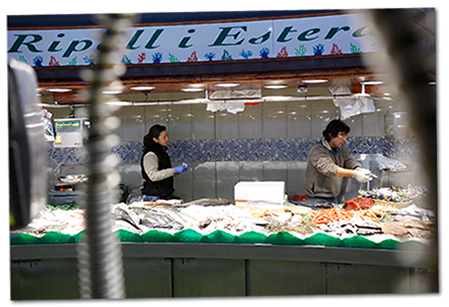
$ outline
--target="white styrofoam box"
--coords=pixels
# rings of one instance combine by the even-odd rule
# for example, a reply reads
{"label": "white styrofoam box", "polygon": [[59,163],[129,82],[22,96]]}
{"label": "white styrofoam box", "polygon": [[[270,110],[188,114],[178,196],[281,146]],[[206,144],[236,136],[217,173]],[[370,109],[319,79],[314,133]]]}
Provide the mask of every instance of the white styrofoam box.
{"label": "white styrofoam box", "polygon": [[244,204],[250,201],[263,201],[273,203],[277,203],[281,204],[284,202],[285,188],[285,182],[281,181],[241,181],[234,185],[234,199],[236,204]]}

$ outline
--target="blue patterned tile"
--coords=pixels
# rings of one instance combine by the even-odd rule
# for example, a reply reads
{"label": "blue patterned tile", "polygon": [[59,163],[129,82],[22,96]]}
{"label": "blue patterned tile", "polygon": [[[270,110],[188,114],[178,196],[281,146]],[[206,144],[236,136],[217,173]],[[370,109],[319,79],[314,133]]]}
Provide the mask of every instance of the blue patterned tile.
{"label": "blue patterned tile", "polygon": [[214,140],[196,140],[193,145],[191,149],[192,153],[192,161],[198,161],[205,162],[216,161],[216,144],[215,146],[216,141]]}
{"label": "blue patterned tile", "polygon": [[[62,160],[65,165],[74,165],[83,164],[87,162],[83,148],[53,148],[53,144],[49,144],[47,151],[47,165],[58,165]],[[66,157],[64,161],[63,161],[64,157]]]}
{"label": "blue patterned tile", "polygon": [[[309,151],[314,144],[321,139],[316,138],[248,139],[204,140],[179,140],[169,141],[168,152],[173,162],[177,163],[184,162],[236,161],[307,161]],[[413,138],[397,140],[389,139],[382,137],[349,137],[348,142],[349,151],[356,155],[360,154],[379,153],[387,157],[401,160],[413,158],[420,152],[421,148],[418,140]],[[48,165],[56,165],[61,162],[65,155],[71,151],[63,164],[72,165],[81,164],[87,162],[83,148],[54,148],[50,143],[47,152],[47,159]],[[118,156],[120,163],[139,163],[142,153],[142,142],[134,141],[124,141],[112,148],[110,152]]]}
{"label": "blue patterned tile", "polygon": [[196,145],[191,142],[184,140],[176,140],[174,141],[169,141],[167,153],[170,155],[172,162],[176,162],[193,161],[193,154],[192,147],[193,149]]}
{"label": "blue patterned tile", "polygon": [[140,142],[121,142],[121,143],[115,146],[110,151],[118,156],[121,163],[140,163],[140,161],[142,153],[142,143]]}

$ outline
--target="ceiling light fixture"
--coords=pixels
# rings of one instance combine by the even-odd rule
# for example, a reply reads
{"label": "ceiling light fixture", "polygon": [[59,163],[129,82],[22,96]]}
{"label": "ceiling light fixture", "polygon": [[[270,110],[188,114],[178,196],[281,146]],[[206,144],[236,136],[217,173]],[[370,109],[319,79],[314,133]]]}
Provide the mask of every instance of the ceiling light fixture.
{"label": "ceiling light fixture", "polygon": [[240,85],[239,83],[218,83],[216,84],[215,85],[215,86],[220,87],[228,88],[229,87],[236,87]]}
{"label": "ceiling light fixture", "polygon": [[133,104],[132,102],[122,101],[110,101],[105,103],[109,105],[124,106],[129,106]]}
{"label": "ceiling light fixture", "polygon": [[130,88],[131,90],[142,91],[150,91],[155,89],[155,87],[151,86],[135,86]]}
{"label": "ceiling light fixture", "polygon": [[384,81],[376,80],[373,80],[369,81],[361,81],[360,84],[365,85],[380,85],[384,83]]}
{"label": "ceiling light fixture", "polygon": [[306,80],[302,80],[302,83],[311,84],[315,84],[324,83],[330,81],[327,79],[310,79]]}
{"label": "ceiling light fixture", "polygon": [[204,91],[204,88],[182,88],[181,91],[186,92],[199,92]]}
{"label": "ceiling light fixture", "polygon": [[113,95],[122,93],[122,91],[120,90],[105,90],[107,91],[103,91],[102,93],[108,95]]}
{"label": "ceiling light fixture", "polygon": [[270,85],[265,85],[264,88],[269,89],[283,89],[289,87],[285,84],[268,84]]}
{"label": "ceiling light fixture", "polygon": [[46,91],[51,92],[56,92],[60,93],[65,92],[69,92],[73,90],[66,88],[49,88],[47,89],[46,90]]}

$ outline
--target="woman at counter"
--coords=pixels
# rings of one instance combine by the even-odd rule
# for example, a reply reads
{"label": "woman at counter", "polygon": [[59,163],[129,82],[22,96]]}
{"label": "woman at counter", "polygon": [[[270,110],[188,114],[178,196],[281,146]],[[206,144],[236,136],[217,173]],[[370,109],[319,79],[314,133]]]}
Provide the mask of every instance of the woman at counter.
{"label": "woman at counter", "polygon": [[346,144],[347,136],[350,131],[350,127],[343,122],[337,119],[329,122],[326,128],[323,132],[323,138],[317,143],[312,146],[309,154],[306,175],[307,182],[306,189],[306,193],[309,198],[323,199],[335,203],[341,203],[344,192],[342,188],[343,177],[352,177],[363,183],[371,180],[370,171],[361,168],[361,166],[350,153]]}
{"label": "woman at counter", "polygon": [[143,143],[143,154],[141,160],[141,169],[144,182],[142,191],[143,197],[143,201],[154,201],[158,199],[169,199],[174,192],[173,183],[173,175],[183,173],[189,168],[188,164],[172,167],[169,155],[166,153],[168,141],[169,141],[168,134],[165,126],[156,124],[151,127],[148,133],[144,136]]}

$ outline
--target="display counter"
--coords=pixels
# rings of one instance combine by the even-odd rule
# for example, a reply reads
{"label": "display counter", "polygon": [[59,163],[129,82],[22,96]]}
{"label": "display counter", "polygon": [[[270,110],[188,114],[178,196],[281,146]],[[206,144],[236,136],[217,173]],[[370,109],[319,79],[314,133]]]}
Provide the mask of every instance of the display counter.
{"label": "display counter", "polygon": [[[111,207],[112,229],[122,249],[126,298],[260,296],[350,294],[423,293],[438,292],[438,272],[436,255],[434,213],[409,202],[397,202],[393,207],[374,204],[372,199],[362,198],[322,209],[323,204],[312,203],[321,208],[310,208],[305,201],[302,205],[255,203],[233,205],[223,199],[202,199],[189,203],[150,203],[116,204]],[[11,296],[13,300],[64,299],[79,299],[77,248],[83,241],[85,211],[79,208],[62,208],[46,207],[28,227],[10,233],[11,253]]]}
{"label": "display counter", "polygon": [[[400,250],[311,246],[292,246],[284,245],[163,242],[165,243],[121,243],[123,258],[126,298],[255,296],[348,294],[423,293],[432,292],[431,277],[436,273],[429,267],[430,251],[419,249]],[[19,300],[78,299],[78,294],[77,244],[11,245],[11,299]]]}

